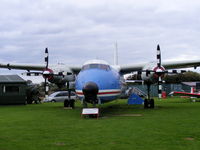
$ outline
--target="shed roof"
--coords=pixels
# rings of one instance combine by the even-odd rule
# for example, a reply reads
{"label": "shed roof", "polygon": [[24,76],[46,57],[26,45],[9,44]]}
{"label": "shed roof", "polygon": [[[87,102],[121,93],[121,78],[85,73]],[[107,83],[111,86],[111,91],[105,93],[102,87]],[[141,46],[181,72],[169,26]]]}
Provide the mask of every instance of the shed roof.
{"label": "shed roof", "polygon": [[197,82],[198,84],[199,82],[200,81],[196,82],[182,82],[182,84],[195,87]]}
{"label": "shed roof", "polygon": [[0,83],[25,83],[26,81],[19,76],[17,75],[0,75]]}

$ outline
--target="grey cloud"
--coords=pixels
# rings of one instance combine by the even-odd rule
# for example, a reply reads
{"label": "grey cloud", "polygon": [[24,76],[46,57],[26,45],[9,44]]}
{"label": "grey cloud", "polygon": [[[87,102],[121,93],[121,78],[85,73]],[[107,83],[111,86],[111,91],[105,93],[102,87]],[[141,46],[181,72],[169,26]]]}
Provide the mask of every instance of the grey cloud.
{"label": "grey cloud", "polygon": [[104,1],[85,0],[87,1],[75,0],[62,1],[50,0],[37,1],[29,0],[16,0],[12,1],[4,1],[0,7],[1,14],[0,19],[1,23],[0,28],[0,49],[1,47],[0,55],[2,60],[33,63],[43,63],[43,53],[45,47],[49,47],[51,63],[61,62],[72,64],[78,64],[82,63],[88,59],[92,59],[98,57],[106,60],[112,63],[114,44],[118,40],[120,59],[119,57],[120,64],[139,62],[143,61],[147,62],[155,59],[156,45],[160,42],[163,56],[163,59],[178,58],[182,59],[184,54],[191,58],[194,55],[199,55],[199,50],[200,45],[198,40],[199,34],[199,21],[198,17],[200,5],[198,1],[187,2],[187,1],[172,1],[163,2],[158,0],[144,1],[146,0],[125,1],[119,0]]}

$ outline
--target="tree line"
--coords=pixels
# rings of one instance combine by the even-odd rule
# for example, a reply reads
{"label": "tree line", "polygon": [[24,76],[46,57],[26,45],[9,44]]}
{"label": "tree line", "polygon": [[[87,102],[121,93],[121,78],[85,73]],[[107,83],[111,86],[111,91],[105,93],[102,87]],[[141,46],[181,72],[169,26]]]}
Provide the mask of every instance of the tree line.
{"label": "tree line", "polygon": [[[200,74],[196,72],[190,71],[187,72],[178,74],[168,74],[164,76],[163,80],[167,83],[174,83],[189,82],[200,81]],[[129,80],[141,80],[141,76],[137,74],[134,74],[130,76],[126,79]]]}
{"label": "tree line", "polygon": [[196,72],[190,71],[185,73],[172,75],[167,75],[164,77],[164,81],[167,83],[174,83],[189,82],[200,81],[200,74]]}

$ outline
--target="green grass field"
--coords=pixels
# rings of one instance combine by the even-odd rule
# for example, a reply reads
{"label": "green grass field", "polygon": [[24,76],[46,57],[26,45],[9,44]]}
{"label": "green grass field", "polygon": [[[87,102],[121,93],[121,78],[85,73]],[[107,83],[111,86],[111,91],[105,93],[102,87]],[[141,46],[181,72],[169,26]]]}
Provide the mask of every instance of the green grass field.
{"label": "green grass field", "polygon": [[156,100],[156,109],[143,109],[143,106],[129,106],[126,104],[126,100],[119,100],[100,106],[101,114],[103,116],[98,119],[81,118],[81,103],[77,101],[75,110],[69,110],[63,109],[63,103],[55,103],[35,104],[23,106],[0,106],[0,150],[71,150],[131,150],[135,149],[156,150],[196,150],[200,149],[200,102],[192,103],[188,99],[172,98],[174,99],[161,100],[163,101]]}

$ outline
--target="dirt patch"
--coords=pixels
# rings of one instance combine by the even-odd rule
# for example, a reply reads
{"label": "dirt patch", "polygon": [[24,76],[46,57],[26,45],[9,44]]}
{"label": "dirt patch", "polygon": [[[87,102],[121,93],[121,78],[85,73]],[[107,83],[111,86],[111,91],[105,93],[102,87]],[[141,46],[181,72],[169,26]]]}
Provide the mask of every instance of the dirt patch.
{"label": "dirt patch", "polygon": [[194,141],[195,139],[191,137],[187,137],[183,139],[189,141]]}
{"label": "dirt patch", "polygon": [[112,116],[116,116],[129,117],[140,117],[144,115],[141,114],[119,114],[115,115],[110,115]]}
{"label": "dirt patch", "polygon": [[70,107],[65,107],[63,108],[62,106],[63,109],[68,110],[72,110],[74,108]]}
{"label": "dirt patch", "polygon": [[65,143],[61,142],[58,142],[54,144],[57,146],[65,146]]}

